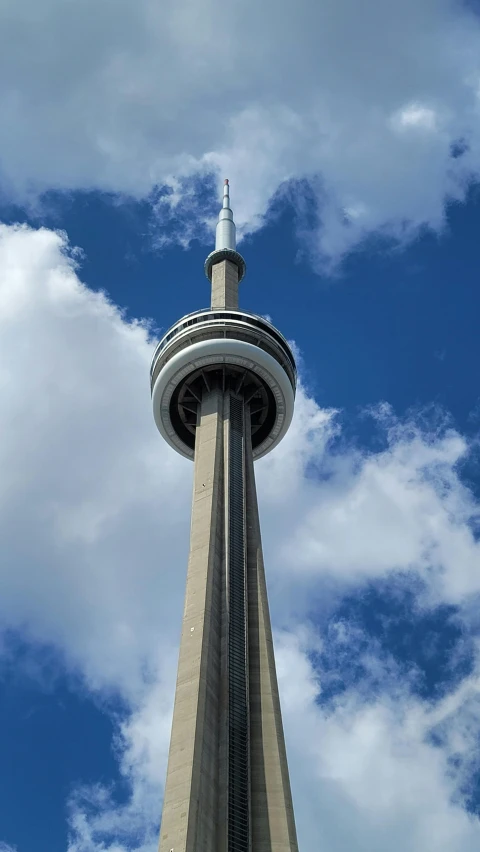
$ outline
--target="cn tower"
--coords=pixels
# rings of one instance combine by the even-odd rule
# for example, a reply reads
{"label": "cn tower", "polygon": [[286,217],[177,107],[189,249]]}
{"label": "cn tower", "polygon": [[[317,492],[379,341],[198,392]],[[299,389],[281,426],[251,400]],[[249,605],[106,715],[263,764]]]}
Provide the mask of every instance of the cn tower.
{"label": "cn tower", "polygon": [[279,698],[263,559],[253,462],[275,449],[287,431],[293,415],[296,380],[295,360],[287,341],[268,320],[238,308],[238,287],[247,270],[243,258],[236,248],[236,232],[229,197],[229,183],[225,181],[214,250],[205,260],[205,272],[211,283],[211,307],[184,316],[165,334],[155,350],[151,368],[151,385],[154,417],[161,435],[175,451],[194,461],[194,482],[187,580],[174,709],[160,837],[159,852],[298,852]]}

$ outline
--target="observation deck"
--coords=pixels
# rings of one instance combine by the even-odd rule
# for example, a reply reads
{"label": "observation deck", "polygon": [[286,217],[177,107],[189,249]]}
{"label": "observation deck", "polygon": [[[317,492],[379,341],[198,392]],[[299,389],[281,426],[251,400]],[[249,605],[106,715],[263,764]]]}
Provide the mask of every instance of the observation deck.
{"label": "observation deck", "polygon": [[253,457],[260,458],[274,448],[284,436],[290,424],[293,414],[296,383],[296,368],[293,354],[286,340],[272,324],[258,315],[239,310],[212,308],[194,312],[183,317],[168,330],[155,349],[151,367],[151,389],[155,422],[164,439],[183,456],[193,459],[199,406],[203,391],[217,387],[243,397],[250,410]]}

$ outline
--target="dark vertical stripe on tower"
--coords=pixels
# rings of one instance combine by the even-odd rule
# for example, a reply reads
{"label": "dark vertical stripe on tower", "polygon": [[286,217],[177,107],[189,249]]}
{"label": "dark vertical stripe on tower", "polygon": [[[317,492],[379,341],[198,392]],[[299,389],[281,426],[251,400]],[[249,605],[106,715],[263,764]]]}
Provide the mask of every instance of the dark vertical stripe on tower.
{"label": "dark vertical stripe on tower", "polygon": [[245,450],[244,401],[230,395],[229,457],[228,474],[229,531],[228,542],[228,605],[229,609],[228,650],[229,723],[228,731],[228,852],[250,852],[249,777],[249,709],[248,686],[246,574],[245,517]]}

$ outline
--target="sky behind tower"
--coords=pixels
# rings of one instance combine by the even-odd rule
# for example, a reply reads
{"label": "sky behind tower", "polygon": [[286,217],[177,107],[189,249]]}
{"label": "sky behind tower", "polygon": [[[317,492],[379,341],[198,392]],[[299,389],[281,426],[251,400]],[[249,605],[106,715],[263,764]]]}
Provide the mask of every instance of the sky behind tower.
{"label": "sky behind tower", "polygon": [[331,0],[232,4],[200,0],[82,0],[70,5],[57,0],[5,0],[0,11],[0,586],[0,852],[155,852],[169,737],[187,555],[192,465],[165,446],[154,426],[149,393],[149,367],[155,341],[179,316],[209,304],[203,261],[212,247],[223,178],[230,177],[232,202],[248,270],[239,292],[241,307],[269,316],[296,347],[300,376],[295,418],[284,443],[257,465],[259,499],[293,794],[301,852],[473,852],[480,844],[479,655],[478,603],[480,590],[479,325],[480,6],[458,0]]}

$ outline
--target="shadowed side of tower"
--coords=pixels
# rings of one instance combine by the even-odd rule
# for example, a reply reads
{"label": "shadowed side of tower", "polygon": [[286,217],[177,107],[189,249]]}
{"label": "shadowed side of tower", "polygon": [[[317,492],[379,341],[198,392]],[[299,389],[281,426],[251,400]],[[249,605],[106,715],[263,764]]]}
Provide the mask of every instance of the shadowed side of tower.
{"label": "shadowed side of tower", "polygon": [[248,631],[249,651],[251,796],[252,848],[256,852],[292,852],[297,849],[296,832],[278,688],[263,558],[251,443],[247,439],[246,448],[247,534]]}
{"label": "shadowed side of tower", "polygon": [[238,311],[238,284],[245,272],[245,263],[236,250],[234,226],[226,181],[215,249],[204,266],[212,285],[212,308],[181,319],[161,340],[153,358],[151,376],[155,419],[164,438],[181,453],[194,459],[194,481],[189,561],[172,730],[160,838],[161,852],[298,852],[277,682],[262,552],[253,461],[276,446],[286,432],[292,415],[296,373],[292,353],[283,337],[264,318]]}

